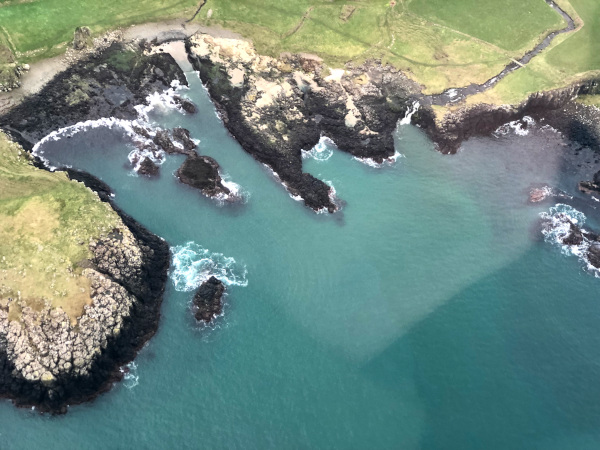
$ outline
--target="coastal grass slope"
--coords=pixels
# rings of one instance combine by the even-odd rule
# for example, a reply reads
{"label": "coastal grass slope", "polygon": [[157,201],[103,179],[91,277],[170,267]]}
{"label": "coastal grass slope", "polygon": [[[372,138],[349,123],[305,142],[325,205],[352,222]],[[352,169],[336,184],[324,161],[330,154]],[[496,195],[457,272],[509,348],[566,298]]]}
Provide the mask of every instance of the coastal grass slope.
{"label": "coastal grass slope", "polygon": [[[561,28],[563,19],[542,0],[496,0],[492,1],[458,0],[453,1],[437,0],[299,0],[291,2],[276,0],[208,0],[194,20],[207,25],[216,25],[238,32],[253,41],[259,53],[274,56],[284,51],[317,53],[332,67],[338,67],[350,62],[360,63],[369,58],[378,58],[401,69],[423,86],[426,94],[443,92],[449,88],[484,82],[536,44],[550,31]],[[192,18],[199,4],[198,0],[131,0],[96,2],[85,0],[40,0],[26,1],[9,0],[0,4],[0,67],[11,55],[21,63],[27,63],[59,54],[68,47],[76,27],[89,26],[95,36],[112,28],[176,17]]]}
{"label": "coastal grass slope", "polygon": [[391,1],[387,0],[361,1],[337,1],[301,0],[294,2],[282,2],[275,0],[208,0],[196,20],[208,25],[218,25],[238,32],[253,41],[259,53],[277,57],[280,52],[311,52],[323,57],[330,66],[341,66],[348,62],[360,63],[369,58],[378,58],[403,70],[424,87],[426,93],[439,93],[449,88],[484,82],[502,70],[512,59],[517,58],[533,47],[549,32],[564,27],[562,17],[542,0],[501,0],[490,2],[467,0],[448,1],[433,0]]}
{"label": "coastal grass slope", "polygon": [[[123,223],[113,210],[82,184],[70,181],[62,171],[53,173],[33,167],[28,156],[18,145],[8,140],[4,134],[0,133],[0,242],[0,303],[6,306],[9,298],[20,299],[21,304],[40,310],[49,302],[53,308],[61,307],[74,322],[83,312],[84,305],[91,303],[89,278],[82,276],[82,263],[92,256],[89,247],[90,240],[95,240]],[[9,319],[18,320],[20,316],[19,302],[14,301],[10,304]]]}
{"label": "coastal grass slope", "polygon": [[157,21],[175,17],[191,17],[197,5],[197,0],[106,0],[101,2],[86,0],[35,0],[31,1],[7,0],[0,3],[0,45],[11,49],[20,62],[27,63],[61,54],[73,39],[74,30],[81,26],[88,26],[95,35],[114,28],[143,23]]}
{"label": "coastal grass slope", "polygon": [[[525,100],[528,95],[536,92],[563,87],[571,83],[587,78],[592,78],[600,75],[600,53],[597,48],[600,37],[600,3],[595,0],[558,0],[557,4],[574,18],[579,27],[576,31],[558,37],[547,50],[531,60],[526,67],[511,74],[497,84],[494,88],[487,92],[479,94],[468,99],[469,104],[483,103],[496,104],[515,104]],[[600,100],[587,98],[586,104],[598,104]]]}

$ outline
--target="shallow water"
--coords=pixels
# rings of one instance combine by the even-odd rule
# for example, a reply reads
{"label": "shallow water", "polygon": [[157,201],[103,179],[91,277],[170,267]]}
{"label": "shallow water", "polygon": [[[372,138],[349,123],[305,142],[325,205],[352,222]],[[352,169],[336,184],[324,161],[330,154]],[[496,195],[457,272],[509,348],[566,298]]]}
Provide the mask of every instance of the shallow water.
{"label": "shallow water", "polygon": [[[366,166],[339,151],[317,153],[318,159],[305,158],[305,169],[331,183],[346,204],[338,215],[317,215],[289,197],[288,193],[226,133],[194,71],[188,73],[191,89],[185,92],[200,108],[198,115],[188,116],[171,109],[156,108],[148,116],[157,126],[186,126],[200,142],[199,152],[216,158],[227,175],[249,193],[247,204],[221,206],[177,182],[173,175],[184,157],[168,155],[157,180],[133,175],[127,157],[132,148],[120,131],[99,128],[43,145],[43,152],[53,165],[68,164],[95,174],[114,188],[118,205],[174,247],[187,245],[201,257],[209,252],[222,253],[220,270],[239,281],[229,286],[225,313],[211,328],[197,328],[188,309],[194,291],[184,290],[203,277],[188,264],[168,285],[159,332],[137,357],[134,377],[91,403],[73,407],[65,417],[47,417],[0,402],[1,448],[383,448],[468,449],[491,448],[532,449],[597,448],[600,443],[600,302],[597,295],[600,281],[584,269],[582,263],[543,240],[538,217],[555,203],[528,204],[529,186],[542,182],[573,193],[576,181],[588,178],[598,166],[590,155],[579,168],[561,137],[550,130],[533,130],[525,137],[512,132],[497,138],[470,140],[456,156],[440,155],[419,129],[406,125],[397,130],[397,150],[405,156],[381,170]],[[587,210],[588,226],[598,225],[592,209]]]}

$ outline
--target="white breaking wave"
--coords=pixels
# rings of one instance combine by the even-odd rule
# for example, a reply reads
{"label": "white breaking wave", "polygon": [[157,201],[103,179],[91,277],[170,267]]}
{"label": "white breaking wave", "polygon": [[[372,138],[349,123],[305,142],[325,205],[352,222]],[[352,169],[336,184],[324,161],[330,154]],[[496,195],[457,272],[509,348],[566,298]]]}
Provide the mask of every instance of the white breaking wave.
{"label": "white breaking wave", "polygon": [[303,160],[304,159],[311,158],[319,162],[326,161],[333,155],[333,151],[332,147],[335,146],[334,141],[329,138],[322,136],[317,144],[310,150],[301,150]]}
{"label": "white breaking wave", "polygon": [[[128,159],[132,163],[135,173],[139,170],[141,162],[147,157],[156,164],[161,165],[165,160],[165,153],[161,150],[151,150],[152,140],[135,132],[135,127],[144,128],[150,137],[154,137],[160,128],[151,126],[149,122],[148,113],[156,108],[169,109],[175,109],[182,113],[184,112],[180,105],[174,100],[176,91],[183,89],[178,80],[173,80],[170,88],[161,93],[156,92],[146,97],[147,105],[138,105],[134,107],[138,114],[138,120],[127,120],[111,117],[85,121],[51,132],[34,145],[32,153],[43,161],[50,170],[56,170],[56,167],[50,165],[49,160],[44,157],[44,152],[42,148],[47,142],[59,140],[66,137],[72,137],[78,133],[101,127],[110,129],[119,128],[129,136],[137,147],[128,154]],[[175,145],[179,144],[174,140]]]}
{"label": "white breaking wave", "polygon": [[245,266],[238,264],[234,258],[226,256],[220,253],[214,253],[202,247],[194,242],[189,242],[184,245],[172,247],[172,253],[173,267],[171,276],[175,289],[179,291],[190,291],[196,289],[204,282],[208,280],[212,275],[228,286],[234,285],[239,286],[247,286],[248,282],[247,277],[247,270]]}
{"label": "white breaking wave", "polygon": [[540,213],[540,217],[544,220],[542,231],[545,241],[557,246],[561,249],[561,253],[568,256],[576,256],[584,264],[588,271],[592,272],[596,277],[600,277],[600,271],[589,262],[588,257],[588,251],[592,242],[586,235],[585,230],[583,230],[583,239],[580,245],[567,245],[563,243],[564,239],[568,237],[571,233],[571,223],[581,228],[585,225],[586,218],[585,214],[566,204],[558,204],[550,208],[548,213],[544,212]]}
{"label": "white breaking wave", "polygon": [[230,180],[228,175],[221,175],[221,181],[224,186],[230,190],[230,194],[218,194],[215,198],[220,206],[224,206],[227,202],[236,201],[240,201],[245,204],[247,203],[250,196],[250,193],[246,190],[245,190],[238,184]]}
{"label": "white breaking wave", "polygon": [[406,112],[404,118],[400,120],[399,124],[402,125],[409,125],[411,122],[412,116],[419,110],[420,104],[418,101],[414,101],[411,107],[408,107]]}
{"label": "white breaking wave", "polygon": [[[529,116],[524,116],[522,120],[512,121],[499,127],[494,133],[500,136],[504,136],[508,134],[512,131],[515,135],[524,136],[528,135],[531,127],[536,123],[534,119]],[[526,126],[525,128],[524,123]]]}
{"label": "white breaking wave", "polygon": [[122,368],[120,370],[123,374],[123,382],[124,386],[128,389],[132,389],[139,384],[139,376],[137,370],[137,364],[133,361],[126,365],[126,369]]}
{"label": "white breaking wave", "polygon": [[146,97],[147,106],[143,104],[137,105],[133,108],[138,112],[139,117],[146,122],[149,122],[149,113],[156,109],[165,111],[166,110],[176,110],[183,114],[184,111],[181,105],[175,101],[175,96],[177,91],[182,90],[184,86],[180,84],[179,80],[173,80],[170,88],[162,92],[155,92]]}
{"label": "white breaking wave", "polygon": [[376,162],[373,158],[367,158],[353,157],[352,159],[357,161],[368,166],[378,169],[388,166],[392,166],[396,163],[398,159],[405,156],[397,151],[396,150],[393,156],[386,158],[380,163]]}

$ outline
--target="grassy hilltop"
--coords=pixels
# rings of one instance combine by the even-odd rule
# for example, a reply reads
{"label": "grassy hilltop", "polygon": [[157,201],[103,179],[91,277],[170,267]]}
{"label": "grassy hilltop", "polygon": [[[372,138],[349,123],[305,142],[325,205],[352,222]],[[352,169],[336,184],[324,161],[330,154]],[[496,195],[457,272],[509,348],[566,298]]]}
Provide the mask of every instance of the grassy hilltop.
{"label": "grassy hilltop", "polygon": [[[73,320],[82,314],[84,304],[91,304],[88,279],[81,275],[82,269],[78,263],[92,256],[88,247],[90,239],[95,239],[123,223],[108,204],[102,202],[89,190],[81,184],[70,181],[63,172],[52,173],[35,168],[31,165],[25,152],[16,144],[9,141],[4,134],[0,133],[0,233],[0,303],[6,304],[9,298],[20,299],[27,305],[40,310],[47,301],[55,307],[61,307]],[[16,302],[11,302],[9,318],[18,318],[20,310]]]}

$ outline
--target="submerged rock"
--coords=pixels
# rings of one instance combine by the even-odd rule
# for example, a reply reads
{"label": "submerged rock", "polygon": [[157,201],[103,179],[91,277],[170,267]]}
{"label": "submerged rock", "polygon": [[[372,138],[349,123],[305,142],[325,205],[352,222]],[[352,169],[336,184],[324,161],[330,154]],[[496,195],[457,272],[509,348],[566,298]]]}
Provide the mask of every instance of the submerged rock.
{"label": "submerged rock", "polygon": [[200,190],[205,196],[213,198],[224,198],[228,199],[232,193],[227,187],[223,185],[221,176],[220,176],[218,163],[212,158],[195,154],[194,156],[189,156],[176,173],[177,178],[183,183],[187,185]]}
{"label": "submerged rock", "polygon": [[197,321],[201,321],[209,324],[213,319],[222,313],[222,297],[225,291],[225,287],[222,282],[213,276],[202,284],[196,293],[193,300],[194,310],[195,310],[194,315]]}
{"label": "submerged rock", "polygon": [[579,182],[578,187],[579,191],[589,195],[596,194],[600,194],[600,170],[594,174],[592,181],[583,181]]}

